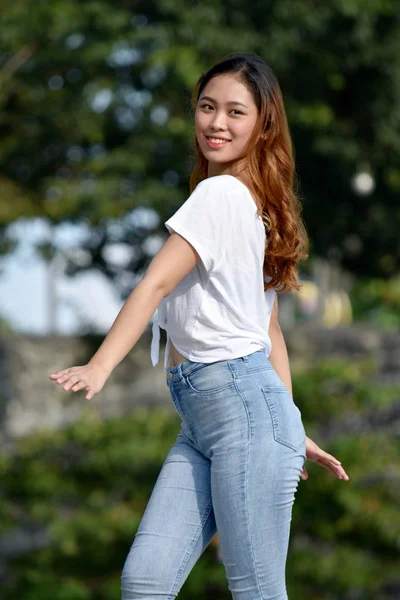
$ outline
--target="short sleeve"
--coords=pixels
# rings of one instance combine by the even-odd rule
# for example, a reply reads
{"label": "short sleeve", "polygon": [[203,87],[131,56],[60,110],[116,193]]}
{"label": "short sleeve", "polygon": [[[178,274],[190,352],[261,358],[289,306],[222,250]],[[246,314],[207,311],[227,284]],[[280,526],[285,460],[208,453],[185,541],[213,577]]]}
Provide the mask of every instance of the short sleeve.
{"label": "short sleeve", "polygon": [[207,271],[213,270],[219,263],[223,255],[231,233],[232,209],[230,205],[230,194],[213,178],[209,178],[200,182],[184,204],[164,223],[170,233],[175,232],[182,236],[192,245],[199,255]]}

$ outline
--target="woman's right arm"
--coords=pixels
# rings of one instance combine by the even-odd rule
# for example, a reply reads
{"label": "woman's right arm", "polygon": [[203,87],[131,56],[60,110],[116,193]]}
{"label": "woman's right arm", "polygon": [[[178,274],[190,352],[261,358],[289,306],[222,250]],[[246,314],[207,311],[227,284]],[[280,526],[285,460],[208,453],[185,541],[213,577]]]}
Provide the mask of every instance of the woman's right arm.
{"label": "woman's right arm", "polygon": [[[278,313],[278,297],[276,296],[271,316],[269,331],[269,335],[272,349],[268,358],[273,367],[280,378],[287,388],[292,396],[292,387],[289,360],[286,345],[282,331],[279,324]],[[341,464],[336,458],[323,450],[312,440],[306,435],[306,455],[308,460],[315,462],[326,469],[339,479],[348,480],[349,478]],[[308,479],[308,473],[305,465],[301,474],[302,479]]]}
{"label": "woman's right arm", "polygon": [[152,316],[164,297],[170,294],[176,286],[194,267],[199,260],[199,256],[191,244],[177,233],[172,233],[150,264],[143,278],[131,293],[124,304],[106,337],[87,365],[74,367],[57,371],[48,377],[63,387],[64,391],[78,391],[84,388],[87,392],[86,399],[90,399],[101,390],[112,371],[123,359],[136,343],[144,331]]}

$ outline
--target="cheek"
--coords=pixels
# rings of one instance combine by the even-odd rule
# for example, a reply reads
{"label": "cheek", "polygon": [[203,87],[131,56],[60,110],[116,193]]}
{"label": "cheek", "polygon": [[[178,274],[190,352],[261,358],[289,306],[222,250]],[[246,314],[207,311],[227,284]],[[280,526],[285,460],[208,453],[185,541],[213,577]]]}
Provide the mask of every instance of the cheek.
{"label": "cheek", "polygon": [[238,123],[235,128],[235,134],[239,139],[240,137],[243,141],[247,141],[250,137],[252,133],[254,126],[253,124],[245,123]]}
{"label": "cheek", "polygon": [[195,126],[196,132],[200,132],[205,130],[207,128],[208,124],[208,120],[207,115],[203,114],[196,114],[195,117]]}

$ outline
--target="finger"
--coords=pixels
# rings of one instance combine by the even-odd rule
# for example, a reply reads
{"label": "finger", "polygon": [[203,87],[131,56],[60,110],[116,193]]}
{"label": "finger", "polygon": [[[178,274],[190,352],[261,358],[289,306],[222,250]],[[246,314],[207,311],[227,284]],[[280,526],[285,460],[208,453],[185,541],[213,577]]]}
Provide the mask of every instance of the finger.
{"label": "finger", "polygon": [[318,457],[319,460],[323,460],[326,462],[330,462],[339,465],[341,464],[341,462],[333,456],[322,450],[319,456]]}
{"label": "finger", "polygon": [[333,464],[331,463],[333,462],[328,462],[321,460],[322,461],[318,461],[318,464],[330,472],[336,477],[340,479],[348,480],[349,478],[347,474],[341,465]]}
{"label": "finger", "polygon": [[69,370],[65,370],[62,374],[57,377],[56,382],[59,384],[65,383],[74,373],[71,369],[67,369]]}
{"label": "finger", "polygon": [[303,467],[303,469],[300,476],[302,480],[307,480],[309,476],[306,467]]}
{"label": "finger", "polygon": [[[68,391],[77,383],[81,381],[81,380],[77,375],[73,375],[69,377],[67,381],[63,386],[64,391]],[[84,384],[87,385],[87,383]]]}
{"label": "finger", "polygon": [[82,389],[87,388],[87,384],[83,381],[79,381],[79,382],[75,384],[71,387],[71,391],[75,391],[74,392],[82,390]]}
{"label": "finger", "polygon": [[49,375],[50,378],[55,379],[59,377],[68,372],[68,369],[64,369],[55,372]]}
{"label": "finger", "polygon": [[332,461],[328,460],[324,457],[318,457],[316,461],[317,463],[318,464],[324,468],[330,470],[335,470],[339,468],[340,466],[333,463]]}
{"label": "finger", "polygon": [[337,465],[341,465],[342,463],[336,458],[330,454],[326,454],[325,456],[326,460],[328,460],[333,464]]}
{"label": "finger", "polygon": [[344,470],[340,462],[339,462],[335,459],[330,459],[328,460],[327,460],[322,461],[326,464],[327,468],[333,469],[339,472]]}
{"label": "finger", "polygon": [[66,382],[71,376],[71,374],[69,373],[65,373],[65,374],[57,378],[56,381],[57,384],[62,384]]}
{"label": "finger", "polygon": [[88,400],[90,400],[94,397],[95,393],[94,391],[89,388],[89,390],[85,398]]}
{"label": "finger", "polygon": [[338,472],[339,476],[340,479],[348,481],[350,479],[348,475],[345,470],[341,467],[340,468]]}
{"label": "finger", "polygon": [[343,468],[339,469],[330,471],[335,475],[335,477],[339,479],[348,481],[349,479],[349,477]]}

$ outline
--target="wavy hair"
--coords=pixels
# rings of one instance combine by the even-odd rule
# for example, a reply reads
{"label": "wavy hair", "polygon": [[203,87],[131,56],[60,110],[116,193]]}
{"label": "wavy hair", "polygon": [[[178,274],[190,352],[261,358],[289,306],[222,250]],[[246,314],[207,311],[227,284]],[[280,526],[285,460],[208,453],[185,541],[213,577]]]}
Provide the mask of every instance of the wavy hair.
{"label": "wavy hair", "polygon": [[[274,288],[278,291],[291,291],[300,287],[298,280],[298,262],[307,258],[308,238],[301,215],[302,208],[296,192],[297,182],[295,174],[294,151],[289,131],[282,95],[278,81],[271,68],[255,54],[234,54],[213,66],[210,70],[201,75],[193,91],[191,101],[193,111],[195,111],[200,95],[207,84],[213,77],[224,74],[232,74],[249,90],[258,109],[258,118],[248,143],[243,172],[239,172],[243,181],[253,195],[266,230],[266,242],[263,267],[265,284],[264,289]],[[196,137],[195,142],[195,166],[190,176],[190,191],[192,192],[199,182],[207,177],[208,162],[201,150]]]}

